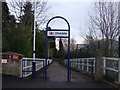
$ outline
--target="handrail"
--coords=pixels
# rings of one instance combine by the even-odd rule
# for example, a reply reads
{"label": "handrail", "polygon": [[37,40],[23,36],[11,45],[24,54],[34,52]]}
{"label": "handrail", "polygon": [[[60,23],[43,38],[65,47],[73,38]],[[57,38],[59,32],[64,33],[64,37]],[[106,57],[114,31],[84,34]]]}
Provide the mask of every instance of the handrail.
{"label": "handrail", "polygon": [[[32,74],[32,61],[33,61],[33,58],[23,58],[23,59],[21,59],[21,74],[20,77],[26,77]],[[36,63],[36,71],[40,70],[41,69],[44,67],[45,64],[44,63],[45,62],[45,59],[39,59],[39,58],[34,59],[36,62],[40,62],[40,63]],[[48,59],[47,66],[49,64],[52,62],[52,59]],[[31,63],[29,63],[29,65],[28,65],[28,62],[31,62]],[[40,67],[38,67],[40,65]],[[27,69],[29,69],[27,70]],[[48,63],[49,62],[49,63]],[[24,64],[24,65],[23,64]],[[24,73],[23,72],[24,72]],[[24,74],[24,75],[23,75]]]}
{"label": "handrail", "polygon": [[[94,72],[95,74],[95,58],[76,58],[74,59],[70,59],[71,66],[70,64],[71,68],[74,68],[75,70],[75,68],[81,71],[81,70],[86,72],[87,73],[91,73],[93,75]],[[64,64],[67,64],[67,58],[64,62]],[[85,69],[86,66],[86,71]],[[91,68],[91,72],[90,70]]]}
{"label": "handrail", "polygon": [[[115,82],[118,82],[120,85],[120,58],[114,58],[106,57],[102,57],[103,62],[103,66],[101,66],[103,69],[103,75],[106,75],[106,70],[108,70],[118,73],[118,81]],[[117,63],[114,63],[118,65],[116,69],[115,66],[113,67],[106,66],[107,62],[108,61],[115,61]]]}

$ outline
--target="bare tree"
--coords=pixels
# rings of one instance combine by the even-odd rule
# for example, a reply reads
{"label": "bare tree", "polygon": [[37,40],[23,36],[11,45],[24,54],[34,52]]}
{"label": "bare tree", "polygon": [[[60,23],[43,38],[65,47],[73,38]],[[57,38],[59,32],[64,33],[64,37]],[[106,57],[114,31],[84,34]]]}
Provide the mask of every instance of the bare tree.
{"label": "bare tree", "polygon": [[[77,47],[76,40],[73,38],[71,38],[70,41],[70,50],[71,52],[75,51]],[[66,39],[63,40],[63,45],[66,52],[67,52],[68,48],[68,40]]]}
{"label": "bare tree", "polygon": [[18,22],[21,20],[21,16],[25,15],[24,14],[23,9],[24,11],[24,6],[27,2],[31,2],[32,6],[32,10],[34,11],[34,7],[36,10],[36,19],[37,27],[41,27],[39,26],[43,24],[48,20],[48,18],[50,14],[49,12],[48,14],[48,12],[51,7],[49,6],[47,6],[47,1],[43,0],[36,0],[35,4],[36,2],[36,7],[35,7],[34,0],[28,1],[30,0],[10,0],[12,1],[8,3],[10,8],[10,12],[15,15],[16,18]]}
{"label": "bare tree", "polygon": [[75,51],[77,47],[76,40],[73,38],[71,38],[70,43],[70,49],[71,51]]}
{"label": "bare tree", "polygon": [[22,15],[24,14],[23,11],[25,3],[25,0],[24,1],[22,0],[11,0],[11,2],[8,2],[10,12],[12,12],[10,13],[15,15],[13,16],[15,16],[17,21],[20,21]]}
{"label": "bare tree", "polygon": [[[51,7],[52,6],[47,6],[47,1],[43,0],[44,1],[40,0],[37,0],[36,3],[36,13],[37,25],[39,26],[43,24],[47,21],[48,21],[48,19],[51,14],[52,13],[48,13],[48,12]],[[33,9],[34,7],[34,1],[33,3]]]}
{"label": "bare tree", "polygon": [[90,19],[90,25],[89,29],[91,33],[92,30],[92,34],[91,36],[96,39],[101,39],[102,42],[104,42],[101,47],[105,47],[102,49],[104,50],[104,54],[102,55],[109,56],[114,56],[114,50],[113,46],[114,47],[116,43],[115,41],[118,36],[118,3],[116,2],[109,2],[105,1],[107,2],[102,2],[102,0],[98,0],[100,1],[94,3],[94,7],[91,14],[89,15]]}

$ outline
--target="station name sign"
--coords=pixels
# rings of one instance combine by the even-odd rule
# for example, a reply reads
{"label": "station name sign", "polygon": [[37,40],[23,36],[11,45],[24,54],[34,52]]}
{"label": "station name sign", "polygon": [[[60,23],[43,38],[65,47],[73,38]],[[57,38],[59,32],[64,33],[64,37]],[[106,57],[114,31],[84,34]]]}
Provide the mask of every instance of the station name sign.
{"label": "station name sign", "polygon": [[47,31],[47,36],[50,37],[68,37],[68,31]]}

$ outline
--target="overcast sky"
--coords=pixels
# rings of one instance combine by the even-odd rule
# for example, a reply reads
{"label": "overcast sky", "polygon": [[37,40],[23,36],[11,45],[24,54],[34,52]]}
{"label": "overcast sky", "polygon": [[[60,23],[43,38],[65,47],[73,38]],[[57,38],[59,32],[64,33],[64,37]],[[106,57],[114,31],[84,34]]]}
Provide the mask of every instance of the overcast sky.
{"label": "overcast sky", "polygon": [[[78,44],[83,43],[84,40],[82,36],[84,36],[88,31],[89,19],[89,15],[88,17],[89,12],[88,11],[92,12],[93,1],[94,2],[96,1],[94,0],[47,0],[48,2],[48,6],[52,6],[51,7],[49,10],[50,14],[51,13],[53,14],[49,17],[51,18],[55,16],[61,16],[67,19],[70,24],[71,30],[70,29],[71,33],[71,38],[74,38],[77,42]],[[67,28],[66,22],[64,20],[58,19],[53,20],[50,24],[52,29],[53,28]],[[44,24],[43,27],[44,28],[46,28]],[[5,0],[8,1],[10,0]],[[119,0],[114,0],[117,1]]]}
{"label": "overcast sky", "polygon": [[[83,33],[87,33],[88,29],[87,26],[88,28],[88,20],[89,22],[88,15],[88,10],[90,10],[92,4],[91,0],[84,0],[86,1],[82,0],[47,0],[48,2],[48,6],[52,7],[49,10],[49,12],[53,15],[50,15],[50,19],[51,18],[55,16],[61,16],[68,20],[69,24],[70,24],[71,38],[74,38],[77,42],[77,43],[81,44],[79,43],[83,43],[84,39],[83,39],[82,35],[86,35]],[[67,25],[65,21],[60,19],[57,19],[53,20],[50,24],[52,29],[53,28],[66,28],[67,30]],[[47,28],[45,26],[47,25],[43,25],[42,29],[43,28]],[[8,2],[12,0],[6,0]],[[28,0],[31,1],[33,0]],[[43,1],[45,0],[41,0]]]}
{"label": "overcast sky", "polygon": [[[82,35],[88,31],[87,29],[88,25],[87,25],[89,20],[88,17],[88,10],[90,10],[92,3],[93,2],[80,2],[72,0],[70,1],[60,1],[58,0],[56,3],[55,1],[53,2],[50,0],[48,0],[48,5],[52,6],[51,7],[50,12],[52,12],[52,14],[51,19],[54,16],[61,16],[67,19],[70,24],[71,30],[71,38],[73,38],[78,42],[76,43],[81,43],[83,42],[83,38]],[[60,19],[57,19],[53,20],[50,24],[51,28],[67,28],[67,25],[65,21]]]}

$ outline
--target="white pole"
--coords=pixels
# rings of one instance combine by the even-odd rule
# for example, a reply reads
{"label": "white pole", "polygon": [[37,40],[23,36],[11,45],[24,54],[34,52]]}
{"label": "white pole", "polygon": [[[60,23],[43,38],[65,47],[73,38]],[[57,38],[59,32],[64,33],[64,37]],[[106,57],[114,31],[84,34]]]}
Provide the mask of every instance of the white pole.
{"label": "white pole", "polygon": [[103,57],[103,75],[107,74],[106,73],[106,59],[107,58]]}
{"label": "white pole", "polygon": [[35,42],[36,30],[36,4],[35,0],[34,1],[34,31],[33,44],[33,59],[35,59]]}
{"label": "white pole", "polygon": [[118,60],[118,82],[120,85],[120,57]]}
{"label": "white pole", "polygon": [[120,0],[118,3],[118,15],[119,17],[118,22],[118,26],[119,28],[118,27],[119,39],[119,53],[118,66],[118,82],[120,85]]}
{"label": "white pole", "polygon": [[118,45],[119,49],[118,47],[119,51],[119,59],[120,57],[120,0],[118,3],[118,34],[119,46]]}

